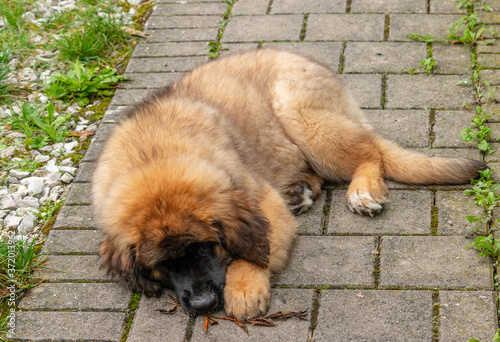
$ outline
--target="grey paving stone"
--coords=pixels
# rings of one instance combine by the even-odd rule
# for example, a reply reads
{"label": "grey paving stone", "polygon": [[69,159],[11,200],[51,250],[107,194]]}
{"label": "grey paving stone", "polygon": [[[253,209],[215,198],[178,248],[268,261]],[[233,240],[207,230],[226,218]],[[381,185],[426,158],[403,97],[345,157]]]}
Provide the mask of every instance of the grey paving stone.
{"label": "grey paving stone", "polygon": [[465,13],[465,9],[459,9],[458,6],[458,2],[455,0],[431,0],[430,3],[430,13],[458,13],[462,14]]}
{"label": "grey paving stone", "polygon": [[292,252],[289,264],[283,272],[275,277],[273,283],[277,285],[310,286],[350,286],[373,287],[373,260],[374,238],[361,236],[321,236],[299,236]]}
{"label": "grey paving stone", "polygon": [[119,312],[85,312],[21,311],[16,313],[17,317],[16,330],[16,341],[70,341],[79,340],[90,341],[94,340],[105,341],[120,341],[124,328],[124,320],[127,314]]}
{"label": "grey paving stone", "polygon": [[415,32],[422,35],[429,34],[435,37],[439,41],[444,40],[449,31],[447,30],[454,25],[461,16],[459,15],[444,15],[435,14],[437,15],[415,14],[392,14],[390,17],[390,22],[389,41],[408,41],[412,39],[406,37],[407,35]]}
{"label": "grey paving stone", "polygon": [[347,44],[345,51],[344,68],[344,72],[348,73],[353,72],[367,73],[376,72],[391,72],[400,73],[407,69],[420,69],[419,64],[423,59],[427,58],[427,48],[425,44],[421,43],[402,43],[380,42],[353,42]]}
{"label": "grey paving stone", "polygon": [[493,121],[497,121],[497,123],[500,119],[500,104],[496,103],[492,103],[490,104],[486,104],[482,105],[482,107],[485,111],[487,113],[493,115],[493,117],[489,120]]}
{"label": "grey paving stone", "polygon": [[145,32],[148,36],[148,43],[175,42],[198,41],[207,42],[217,40],[219,28],[213,27],[215,28],[182,28],[176,29],[146,30]]}
{"label": "grey paving stone", "polygon": [[388,75],[387,80],[386,103],[387,108],[415,109],[426,108],[453,109],[461,109],[464,103],[471,105],[473,100],[471,87],[457,85],[457,83],[463,79],[463,76],[449,75]]}
{"label": "grey paving stone", "polygon": [[496,316],[495,293],[488,291],[439,291],[440,315],[440,331],[439,342],[445,342],[468,341],[474,339],[481,341],[491,341],[498,328]]}
{"label": "grey paving stone", "polygon": [[222,15],[224,11],[227,7],[226,3],[219,2],[207,3],[188,3],[160,3],[156,4],[154,12],[155,15],[163,16],[164,15]]}
{"label": "grey paving stone", "polygon": [[363,108],[381,108],[382,86],[382,75],[372,74],[342,74],[338,76],[345,84],[358,103]]}
{"label": "grey paving stone", "polygon": [[271,11],[272,14],[279,13],[345,13],[346,9],[346,5],[345,1],[341,0],[313,0],[305,1],[283,0],[274,0],[272,4]]}
{"label": "grey paving stone", "polygon": [[98,130],[94,136],[94,140],[99,141],[106,141],[118,125],[114,123],[103,123],[99,125],[99,129]]}
{"label": "grey paving stone", "polygon": [[481,54],[479,59],[479,63],[481,67],[490,68],[498,68],[500,65],[500,54]]}
{"label": "grey paving stone", "polygon": [[500,138],[500,123],[488,123],[487,126],[492,129],[491,136],[491,140],[495,141],[496,140],[498,141]]}
{"label": "grey paving stone", "polygon": [[342,53],[342,43],[338,42],[294,42],[288,43],[268,43],[261,45],[264,47],[282,49],[298,53],[315,59],[329,66],[334,70],[338,70],[340,63],[340,57]]}
{"label": "grey paving stone", "polygon": [[498,162],[500,161],[500,144],[498,143],[493,143],[491,144],[495,151],[492,153],[485,156],[485,159],[487,163]]}
{"label": "grey paving stone", "polygon": [[[490,12],[480,11],[477,16],[481,23],[498,24],[500,21],[500,14],[497,10],[497,12]],[[499,31],[497,30],[496,30],[497,32]]]}
{"label": "grey paving stone", "polygon": [[470,111],[435,111],[435,124],[433,129],[435,134],[434,145],[436,147],[463,147],[474,148],[478,146],[473,142],[469,142],[461,140],[461,131],[469,126],[475,113]]}
{"label": "grey paving stone", "polygon": [[488,95],[487,99],[484,101],[487,101],[489,103],[495,103],[493,102],[499,103],[500,101],[500,87],[494,86],[490,86],[492,87],[487,87],[484,89],[484,93]]}
{"label": "grey paving stone", "polygon": [[160,73],[137,73],[125,74],[125,76],[131,79],[122,85],[122,88],[128,89],[137,88],[146,88],[155,89],[164,87],[169,85],[181,79],[185,74],[185,73],[180,72],[166,73],[164,72]]}
{"label": "grey paving stone", "polygon": [[432,293],[428,291],[371,291],[349,290],[326,290],[321,292],[318,324],[315,333],[316,341],[344,342],[349,341],[431,341],[433,336],[432,305]]}
{"label": "grey paving stone", "polygon": [[[432,58],[437,61],[432,72],[446,74],[459,74],[470,75],[471,71],[470,67],[471,63],[470,54],[465,46],[454,44],[456,45],[443,45],[439,43],[434,43],[432,46]],[[463,76],[465,80],[467,77]]]}
{"label": "grey paving stone", "polygon": [[95,223],[93,219],[93,210],[91,206],[66,206],[66,205],[61,208],[53,225],[52,224],[52,229],[71,228],[95,228]]}
{"label": "grey paving stone", "polygon": [[44,266],[48,268],[40,271],[44,279],[51,281],[79,281],[83,280],[88,281],[92,281],[113,280],[108,276],[107,276],[103,270],[99,269],[99,263],[97,255],[48,255]]}
{"label": "grey paving stone", "polygon": [[[491,178],[495,180],[497,184],[500,179],[500,163],[488,163],[488,166],[493,169],[492,177]],[[499,216],[495,214],[499,212],[494,210],[494,211],[495,216]]]}
{"label": "grey paving stone", "polygon": [[496,40],[490,44],[486,45],[482,45],[482,44],[477,46],[477,50],[476,51],[482,54],[485,53],[499,53],[500,51],[500,42],[497,40]]}
{"label": "grey paving stone", "polygon": [[328,234],[368,234],[372,235],[387,234],[430,234],[431,222],[431,213],[432,193],[429,191],[408,191],[392,190],[389,194],[389,202],[385,204],[382,212],[378,215],[374,217],[362,216],[353,213],[348,209],[345,199],[345,191],[339,190],[333,192],[328,228]]}
{"label": "grey paving stone", "polygon": [[[240,341],[250,339],[257,341],[306,341],[309,334],[309,328],[310,322],[306,320],[292,319],[276,322],[277,326],[272,328],[268,327],[247,325],[249,333],[248,335],[240,328],[236,326],[233,322],[218,320],[219,325],[210,326],[206,334],[203,327],[204,321],[204,317],[197,317],[193,331],[192,342],[201,341]],[[273,313],[279,311],[308,311],[310,316],[313,300],[314,290],[296,289],[272,289],[270,305],[268,312]],[[225,316],[222,312],[218,314]]]}
{"label": "grey paving stone", "polygon": [[104,142],[100,141],[92,141],[84,156],[82,160],[82,162],[93,162],[97,161],[102,151],[104,144]]}
{"label": "grey paving stone", "polygon": [[[112,99],[110,103],[114,106],[126,106],[136,104],[149,94],[151,90],[145,89],[118,89]],[[138,77],[143,77],[147,78],[150,73],[145,73]]]}
{"label": "grey paving stone", "polygon": [[91,185],[88,183],[73,183],[67,195],[65,203],[67,205],[82,205],[91,203],[91,195],[90,191]]}
{"label": "grey paving stone", "polygon": [[207,16],[194,15],[188,16],[157,16],[154,11],[152,15],[146,22],[145,27],[147,30],[162,29],[185,28],[218,28],[221,20],[223,16],[213,16],[215,15]]}
{"label": "grey paving stone", "polygon": [[438,209],[438,235],[465,235],[471,232],[471,230],[477,228],[478,224],[469,222],[466,217],[468,215],[480,215],[482,212],[482,208],[474,204],[474,197],[466,195],[461,191],[438,191],[436,195],[436,205]]}
{"label": "grey paving stone", "polygon": [[380,14],[311,14],[308,19],[305,38],[306,40],[315,41],[381,41],[384,37],[384,15]]}
{"label": "grey paving stone", "polygon": [[478,252],[464,246],[471,244],[471,240],[460,236],[387,236],[382,238],[381,257],[380,288],[391,288],[395,287],[408,288],[415,287],[453,289],[461,288],[492,289],[492,266],[486,259],[477,257]]}
{"label": "grey paving stone", "polygon": [[386,0],[382,1],[378,0],[352,0],[351,9],[351,13],[426,13],[426,7],[427,1],[425,0],[408,1],[404,0]]}
{"label": "grey paving stone", "polygon": [[74,180],[75,183],[80,182],[90,182],[91,180],[92,175],[96,165],[96,163],[90,162],[83,162],[79,164],[78,171]]}
{"label": "grey paving stone", "polygon": [[44,245],[42,251],[52,253],[74,253],[97,254],[100,241],[102,240],[104,236],[100,230],[51,230],[48,235]]}
{"label": "grey paving stone", "polygon": [[123,284],[111,283],[45,283],[31,289],[21,301],[18,308],[24,310],[126,310],[132,293],[124,287]]}
{"label": "grey paving stone", "polygon": [[130,342],[141,342],[145,341],[152,342],[161,342],[166,341],[179,342],[183,341],[189,320],[189,316],[182,310],[177,310],[175,314],[170,315],[162,314],[156,310],[163,309],[169,310],[173,306],[166,304],[171,301],[165,294],[160,298],[148,298],[142,295],[135,315],[127,341]]}
{"label": "grey paving stone", "polygon": [[430,147],[430,142],[429,134],[430,128],[429,111],[419,110],[365,110],[364,113],[376,130],[382,137],[395,142],[404,147]]}
{"label": "grey paving stone", "polygon": [[[123,111],[128,107],[126,106],[119,106],[111,105],[113,106],[109,106],[104,115],[101,121],[101,123],[117,123],[121,121],[123,117]],[[103,142],[97,142],[93,141],[92,143],[102,144],[101,143]],[[146,75],[144,74],[135,74],[138,75]]]}
{"label": "grey paving stone", "polygon": [[306,213],[301,214],[295,217],[298,224],[298,234],[311,234],[318,235],[322,234],[322,230],[323,210],[325,204],[326,196],[326,191],[322,191],[321,195],[315,202],[310,210]]}
{"label": "grey paving stone", "polygon": [[168,57],[191,56],[206,56],[208,53],[208,48],[207,43],[203,42],[179,42],[175,43],[160,43],[140,44],[136,46],[132,55],[132,58],[147,57]]}
{"label": "grey paving stone", "polygon": [[486,0],[482,3],[488,6],[494,11],[500,11],[500,4],[495,0]]}
{"label": "grey paving stone", "polygon": [[126,72],[129,73],[139,72],[143,73],[154,72],[184,72],[189,71],[198,66],[209,61],[208,57],[160,57],[156,58],[132,58],[129,62],[127,66]]}
{"label": "grey paving stone", "polygon": [[231,10],[231,15],[263,15],[267,12],[269,5],[269,0],[238,0],[233,6]]}
{"label": "grey paving stone", "polygon": [[481,80],[487,80],[492,85],[500,85],[500,69],[487,69],[485,70],[481,70],[480,72],[480,76]]}
{"label": "grey paving stone", "polygon": [[284,41],[299,40],[302,28],[303,20],[303,15],[275,15],[271,16],[236,16],[231,18],[224,31],[221,41],[222,43],[233,42],[248,42],[253,41],[257,42],[266,41]]}

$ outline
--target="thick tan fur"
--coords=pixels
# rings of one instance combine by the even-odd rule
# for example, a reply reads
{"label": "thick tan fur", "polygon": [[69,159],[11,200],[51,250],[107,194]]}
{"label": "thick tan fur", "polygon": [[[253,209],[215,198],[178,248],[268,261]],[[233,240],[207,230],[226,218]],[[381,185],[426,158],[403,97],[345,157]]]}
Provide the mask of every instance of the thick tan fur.
{"label": "thick tan fur", "polygon": [[[346,197],[349,207],[355,212],[372,215],[381,210],[387,191],[383,178],[415,184],[444,183],[463,183],[476,176],[476,170],[485,168],[482,163],[466,159],[433,158],[404,150],[376,134],[349,93],[328,67],[301,56],[287,52],[261,49],[218,59],[196,69],[170,88],[157,93],[128,111],[128,118],[114,131],[103,152],[93,178],[93,199],[98,221],[106,236],[100,251],[104,265],[110,272],[128,278],[135,264],[154,269],[155,264],[166,258],[174,257],[188,244],[194,241],[220,241],[222,233],[229,254],[235,259],[228,267],[224,297],[226,312],[238,318],[254,317],[266,311],[269,300],[269,276],[284,267],[295,235],[296,224],[287,207],[291,197],[310,189],[314,198],[318,196],[323,180],[351,180]],[[171,242],[168,248],[160,248],[158,244],[166,239]],[[148,286],[135,279],[139,286]]]}

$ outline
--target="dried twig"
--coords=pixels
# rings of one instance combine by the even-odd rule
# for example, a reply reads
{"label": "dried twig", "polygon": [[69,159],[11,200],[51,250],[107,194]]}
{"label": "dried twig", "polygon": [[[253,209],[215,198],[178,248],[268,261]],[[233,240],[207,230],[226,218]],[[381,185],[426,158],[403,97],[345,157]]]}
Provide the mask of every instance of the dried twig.
{"label": "dried twig", "polygon": [[155,311],[161,312],[159,313],[171,315],[176,313],[178,307],[182,307],[182,305],[178,302],[176,298],[175,298],[170,294],[167,295],[173,300],[173,303],[169,302],[165,303],[173,306],[174,307],[168,310],[162,309],[158,309]]}
{"label": "dried twig", "polygon": [[205,315],[205,321],[204,328],[205,332],[208,332],[209,323],[211,325],[218,323],[215,319],[219,319],[228,320],[233,322],[241,328],[249,335],[249,332],[246,324],[250,324],[253,326],[274,326],[278,325],[273,321],[284,320],[294,317],[303,320],[307,320],[307,311],[293,312],[283,312],[279,311],[274,313],[263,316],[257,317],[253,319],[249,320],[243,322],[233,318],[217,316],[209,315]]}

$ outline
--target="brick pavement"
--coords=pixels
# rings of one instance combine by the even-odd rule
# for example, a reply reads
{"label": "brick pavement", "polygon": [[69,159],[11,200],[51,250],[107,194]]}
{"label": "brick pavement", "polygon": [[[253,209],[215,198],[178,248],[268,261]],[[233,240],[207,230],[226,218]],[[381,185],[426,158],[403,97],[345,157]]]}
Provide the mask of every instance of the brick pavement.
{"label": "brick pavement", "polygon": [[[472,241],[465,236],[473,227],[464,216],[478,211],[471,198],[463,196],[464,186],[436,187],[411,187],[389,181],[391,201],[380,216],[372,219],[351,214],[343,201],[345,185],[329,185],[310,212],[298,217],[300,229],[289,267],[274,279],[270,312],[308,310],[308,321],[291,320],[278,323],[277,327],[249,327],[249,336],[233,324],[224,321],[204,333],[202,318],[191,319],[181,311],[171,315],[164,315],[155,310],[167,307],[165,299],[149,299],[132,294],[102,273],[97,266],[96,249],[101,235],[93,222],[89,194],[91,174],[103,143],[119,119],[119,109],[137,101],[151,89],[161,87],[181,77],[183,73],[208,60],[207,42],[217,40],[221,16],[228,4],[213,0],[157,0],[157,5],[146,26],[150,38],[138,45],[125,72],[133,79],[117,92],[81,165],[75,181],[47,239],[44,250],[49,251],[48,264],[53,270],[46,273],[47,282],[30,291],[21,301],[17,315],[18,340],[181,341],[409,341],[458,342],[474,338],[490,342],[498,327],[493,279],[493,265],[464,246]],[[264,46],[293,50],[312,56],[336,69],[381,134],[405,146],[436,155],[481,157],[472,145],[459,140],[460,130],[466,127],[473,113],[462,109],[463,103],[472,104],[472,88],[456,85],[469,74],[469,56],[463,47],[413,42],[405,36],[415,31],[432,34],[441,39],[462,12],[455,7],[456,0],[238,0],[232,9],[232,16],[222,35],[223,54]],[[480,47],[485,68],[480,74],[492,80],[491,86],[500,85],[499,61],[500,46]],[[432,52],[437,62],[434,76],[419,72],[411,74],[404,71],[415,67]],[[482,15],[487,23],[498,23],[499,11]],[[487,161],[498,166],[499,154],[492,154]],[[492,122],[495,132],[500,133],[500,123]]]}

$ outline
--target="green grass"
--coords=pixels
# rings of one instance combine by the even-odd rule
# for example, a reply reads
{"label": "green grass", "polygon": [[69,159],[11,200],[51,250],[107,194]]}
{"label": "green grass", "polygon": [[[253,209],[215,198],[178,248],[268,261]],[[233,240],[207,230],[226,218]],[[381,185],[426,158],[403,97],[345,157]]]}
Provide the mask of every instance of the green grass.
{"label": "green grass", "polygon": [[11,109],[10,114],[2,122],[11,129],[21,131],[26,138],[24,142],[26,147],[39,148],[44,146],[51,142],[63,142],[69,133],[65,127],[66,122],[70,119],[71,114],[61,114],[55,117],[55,109],[53,104],[43,105],[35,103],[24,102],[20,108],[22,113],[18,114]]}
{"label": "green grass", "polygon": [[[121,50],[131,36],[121,27],[125,25],[119,20],[112,17],[113,12],[108,7],[92,6],[88,6],[84,9],[73,12],[73,18],[69,15],[57,18],[50,24],[63,29],[63,31],[59,38],[53,40],[52,43],[53,48],[59,51],[59,59],[66,61],[73,61],[77,60],[85,62],[92,61],[100,61],[109,62],[115,57],[115,52]],[[64,26],[60,23],[71,18],[74,23],[68,27],[67,22]]]}
{"label": "green grass", "polygon": [[8,97],[8,95],[12,92],[13,88],[13,84],[10,84],[8,80],[12,72],[11,68],[9,64],[9,60],[11,55],[10,50],[6,47],[2,47],[0,50],[0,99],[4,99]]}
{"label": "green grass", "polygon": [[40,254],[39,247],[35,245],[35,241],[29,242],[15,241],[13,234],[9,234],[9,239],[0,241],[0,333],[0,337],[5,335],[9,329],[7,322],[11,309],[15,309],[21,293],[26,290],[39,284],[42,281],[36,271],[43,268],[42,264],[45,260],[45,254]]}

